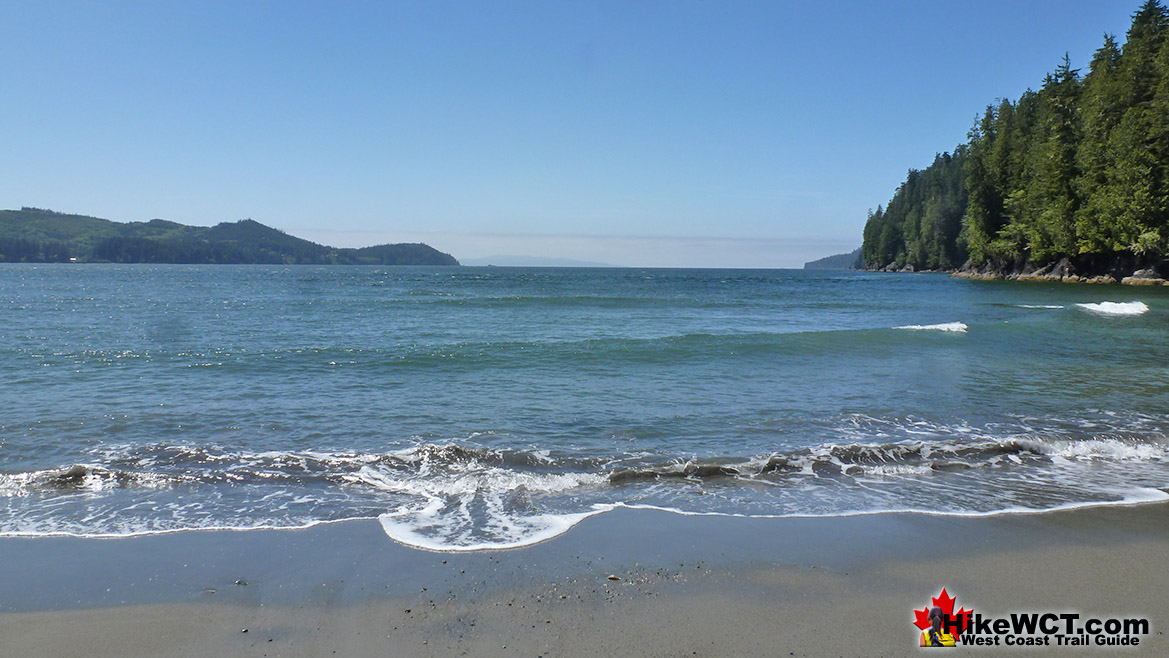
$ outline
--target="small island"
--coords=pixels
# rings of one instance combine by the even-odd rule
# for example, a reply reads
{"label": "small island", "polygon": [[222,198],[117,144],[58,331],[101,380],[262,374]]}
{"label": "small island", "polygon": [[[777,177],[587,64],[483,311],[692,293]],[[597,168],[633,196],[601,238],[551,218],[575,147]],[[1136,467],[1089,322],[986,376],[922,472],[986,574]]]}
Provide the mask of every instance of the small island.
{"label": "small island", "polygon": [[48,263],[56,262],[188,264],[297,264],[458,266],[459,262],[452,256],[421,243],[379,245],[361,248],[335,248],[295,237],[250,219],[222,223],[211,227],[191,226],[161,219],[126,223],[82,215],[61,213],[39,208],[24,207],[19,210],[0,210],[0,262]]}

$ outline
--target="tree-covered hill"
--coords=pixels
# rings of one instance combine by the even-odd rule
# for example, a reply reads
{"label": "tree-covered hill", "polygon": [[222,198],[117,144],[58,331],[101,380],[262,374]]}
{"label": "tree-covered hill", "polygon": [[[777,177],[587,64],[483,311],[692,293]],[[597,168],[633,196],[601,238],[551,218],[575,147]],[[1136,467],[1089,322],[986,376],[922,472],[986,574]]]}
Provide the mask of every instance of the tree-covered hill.
{"label": "tree-covered hill", "polygon": [[1037,91],[1027,90],[1018,100],[1001,100],[987,107],[970,132],[969,140],[922,171],[912,170],[887,205],[871,212],[864,230],[862,257],[868,268],[965,269],[992,275],[1025,274],[1055,267],[1066,274],[1120,276],[1142,268],[1169,275],[1169,13],[1160,0],[1147,0],[1135,13],[1123,47],[1109,34],[1083,74],[1065,58]]}
{"label": "tree-covered hill", "polygon": [[48,210],[27,207],[20,210],[0,210],[0,262],[66,262],[74,259],[80,262],[237,264],[362,264],[385,265],[459,265],[457,260],[424,244],[403,244],[381,245],[358,249],[329,247],[292,236],[249,219],[207,227],[190,226],[159,219],[143,222],[122,223],[88,216],[58,213]]}
{"label": "tree-covered hill", "polygon": [[848,253],[829,256],[805,263],[802,269],[809,270],[818,270],[829,269],[833,270],[850,269],[860,269],[863,265],[861,257],[861,248]]}

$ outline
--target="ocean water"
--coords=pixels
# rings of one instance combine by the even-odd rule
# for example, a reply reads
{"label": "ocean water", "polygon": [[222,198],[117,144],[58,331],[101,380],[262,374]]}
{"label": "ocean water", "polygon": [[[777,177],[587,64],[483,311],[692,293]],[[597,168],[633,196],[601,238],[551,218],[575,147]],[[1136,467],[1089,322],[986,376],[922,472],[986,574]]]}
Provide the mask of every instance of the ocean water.
{"label": "ocean water", "polygon": [[1169,291],[1151,288],[954,280],[941,275],[756,270],[0,265],[0,535],[122,535],[206,528],[296,527],[352,518],[379,519],[389,538],[426,549],[461,550],[519,546],[557,535],[584,517],[622,506],[663,508],[681,513],[756,516],[837,515],[903,510],[937,514],[1031,513],[1077,505],[1125,503],[1169,499]]}

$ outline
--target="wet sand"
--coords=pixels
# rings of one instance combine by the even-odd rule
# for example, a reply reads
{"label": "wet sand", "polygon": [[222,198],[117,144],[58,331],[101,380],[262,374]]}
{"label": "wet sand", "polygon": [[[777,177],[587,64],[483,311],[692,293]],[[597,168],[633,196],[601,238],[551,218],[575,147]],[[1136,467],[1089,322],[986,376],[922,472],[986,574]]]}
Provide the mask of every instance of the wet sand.
{"label": "wet sand", "polygon": [[[997,617],[1025,611],[1075,611],[1099,617],[1148,617],[1153,631],[1137,647],[1109,651],[1110,655],[1169,655],[1169,579],[1161,563],[1169,552],[1169,504],[1151,504],[1024,515],[972,518],[895,514],[829,519],[747,519],[681,516],[658,511],[622,509],[590,518],[559,538],[517,550],[469,553],[431,553],[403,547],[388,539],[375,521],[353,521],[288,531],[192,532],[114,539],[0,538],[0,656],[898,656],[918,653],[913,614],[944,586],[963,605]],[[951,655],[1099,655],[1106,650],[1093,647],[1018,649],[961,647]]]}

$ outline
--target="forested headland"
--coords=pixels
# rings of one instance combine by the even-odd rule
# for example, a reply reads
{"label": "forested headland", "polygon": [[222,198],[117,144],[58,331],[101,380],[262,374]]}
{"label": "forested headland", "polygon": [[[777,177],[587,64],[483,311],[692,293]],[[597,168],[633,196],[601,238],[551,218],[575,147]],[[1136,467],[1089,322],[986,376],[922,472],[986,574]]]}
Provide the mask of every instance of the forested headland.
{"label": "forested headland", "polygon": [[986,107],[969,133],[967,142],[939,155],[923,170],[911,170],[888,203],[870,212],[863,234],[862,258],[866,268],[892,270],[959,270],[972,276],[1112,281],[1134,276],[1150,280],[1169,275],[1169,13],[1159,0],[1147,0],[1135,13],[1123,46],[1108,34],[1084,71],[1072,67],[1067,55],[1037,90],[1028,90],[1015,100],[1000,100]]}
{"label": "forested headland", "polygon": [[45,209],[25,207],[19,210],[0,210],[0,262],[100,262],[133,263],[234,264],[459,265],[455,258],[424,244],[387,244],[356,249],[330,247],[292,236],[249,219],[208,227],[190,226],[160,219],[125,223],[81,215],[60,213]]}
{"label": "forested headland", "polygon": [[861,256],[861,248],[858,248],[853,251],[848,253],[833,255],[804,263],[803,269],[810,270],[833,269],[831,270],[845,269],[850,270],[863,268],[863,262]]}

